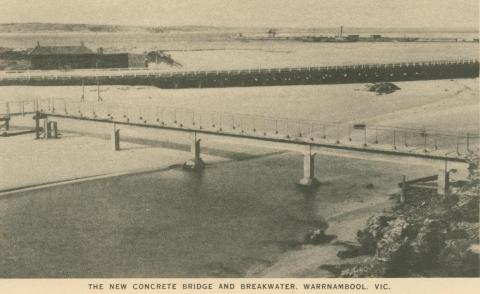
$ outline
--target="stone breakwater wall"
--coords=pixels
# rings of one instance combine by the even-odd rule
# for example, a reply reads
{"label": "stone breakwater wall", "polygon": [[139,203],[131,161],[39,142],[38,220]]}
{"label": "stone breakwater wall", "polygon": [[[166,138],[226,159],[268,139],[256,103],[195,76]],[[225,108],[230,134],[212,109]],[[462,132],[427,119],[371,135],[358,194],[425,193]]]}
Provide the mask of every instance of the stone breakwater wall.
{"label": "stone breakwater wall", "polygon": [[6,72],[0,73],[0,85],[33,85],[37,86],[86,85],[145,85],[168,89],[195,88],[238,87],[261,86],[303,85],[364,83],[428,80],[443,79],[474,78],[479,77],[479,60],[462,60],[460,61],[440,61],[386,64],[373,64],[337,66],[289,68],[206,71],[163,71],[143,69],[97,70],[51,71],[40,71]]}

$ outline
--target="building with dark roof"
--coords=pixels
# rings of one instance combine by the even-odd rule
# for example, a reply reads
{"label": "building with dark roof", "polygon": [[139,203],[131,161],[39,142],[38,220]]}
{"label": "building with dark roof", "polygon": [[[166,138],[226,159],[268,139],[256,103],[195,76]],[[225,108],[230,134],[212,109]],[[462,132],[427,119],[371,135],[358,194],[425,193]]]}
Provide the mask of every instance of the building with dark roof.
{"label": "building with dark roof", "polygon": [[[96,53],[85,46],[83,42],[78,46],[41,46],[39,42],[38,42],[36,47],[31,50],[29,54],[31,62],[31,69],[41,70],[62,69],[62,70],[75,69],[113,68],[126,68],[130,67],[129,60],[131,56],[127,53],[105,54],[101,48]],[[145,67],[147,64],[139,64],[136,62],[134,67]]]}

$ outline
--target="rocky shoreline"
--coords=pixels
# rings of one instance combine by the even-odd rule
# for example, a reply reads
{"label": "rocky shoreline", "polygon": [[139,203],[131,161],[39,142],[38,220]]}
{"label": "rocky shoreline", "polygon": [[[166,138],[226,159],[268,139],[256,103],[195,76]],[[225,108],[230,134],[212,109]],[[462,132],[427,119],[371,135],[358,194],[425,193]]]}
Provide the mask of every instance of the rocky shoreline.
{"label": "rocky shoreline", "polygon": [[398,201],[392,212],[371,216],[368,220],[365,228],[357,232],[357,243],[346,243],[342,245],[348,249],[338,251],[337,256],[345,262],[340,264],[321,265],[320,268],[329,271],[337,277],[478,277],[480,268],[479,258],[480,254],[479,235],[480,228],[479,221],[479,196],[480,180],[477,161],[471,159],[469,177],[464,181],[453,183],[450,193],[444,197],[432,192],[412,191],[404,203],[400,203],[400,194],[394,196]]}

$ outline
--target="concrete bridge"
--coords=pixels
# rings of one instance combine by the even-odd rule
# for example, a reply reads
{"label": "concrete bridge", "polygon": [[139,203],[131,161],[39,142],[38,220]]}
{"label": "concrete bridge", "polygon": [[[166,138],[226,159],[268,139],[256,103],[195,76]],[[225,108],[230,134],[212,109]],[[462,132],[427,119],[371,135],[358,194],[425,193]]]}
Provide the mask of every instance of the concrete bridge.
{"label": "concrete bridge", "polygon": [[251,141],[289,150],[300,151],[304,156],[304,172],[300,184],[304,186],[315,185],[315,156],[319,151],[329,150],[351,154],[362,154],[398,158],[413,158],[437,162],[442,166],[445,161],[465,163],[472,159],[478,159],[480,152],[480,136],[471,134],[448,133],[432,130],[369,125],[362,123],[353,124],[331,123],[308,120],[298,120],[229,113],[200,113],[185,109],[124,104],[110,104],[102,102],[73,102],[59,99],[13,102],[3,105],[0,109],[3,118],[10,119],[18,115],[34,115],[36,138],[48,138],[57,136],[57,124],[54,119],[70,119],[112,124],[111,132],[112,148],[120,150],[120,132],[118,128],[122,125],[187,133],[191,136],[191,159],[186,162],[184,167],[193,170],[203,169],[204,163],[201,156],[201,137],[220,137],[234,139],[240,144]]}
{"label": "concrete bridge", "polygon": [[407,81],[441,79],[468,78],[474,78],[479,76],[479,60],[462,60],[444,61],[412,62],[385,64],[367,64],[336,66],[258,69],[206,71],[166,71],[150,69],[127,69],[93,70],[45,71],[0,72],[0,85],[35,85],[39,86],[64,85],[147,85],[168,89],[192,88],[235,87],[262,86],[334,84],[355,83],[368,83],[394,81]]}

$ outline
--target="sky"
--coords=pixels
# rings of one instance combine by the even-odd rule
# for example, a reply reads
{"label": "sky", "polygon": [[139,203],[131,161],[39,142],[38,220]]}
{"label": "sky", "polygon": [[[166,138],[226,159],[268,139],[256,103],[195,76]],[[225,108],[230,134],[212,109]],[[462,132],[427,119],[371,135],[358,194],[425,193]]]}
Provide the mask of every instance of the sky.
{"label": "sky", "polygon": [[25,22],[108,24],[162,26],[197,25],[243,27],[337,27],[341,25],[352,27],[434,27],[450,28],[479,26],[479,0],[474,0],[0,0],[0,23]]}

